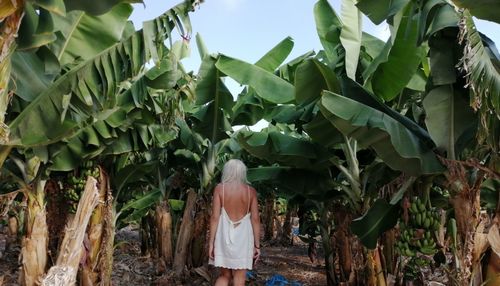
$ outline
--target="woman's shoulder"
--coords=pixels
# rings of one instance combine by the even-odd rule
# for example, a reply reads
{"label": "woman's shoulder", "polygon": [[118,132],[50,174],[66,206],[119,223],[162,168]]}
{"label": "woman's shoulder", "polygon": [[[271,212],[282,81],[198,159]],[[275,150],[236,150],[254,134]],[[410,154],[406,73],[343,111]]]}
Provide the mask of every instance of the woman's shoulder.
{"label": "woman's shoulder", "polygon": [[256,190],[255,188],[248,184],[246,184],[246,185],[248,189],[252,195],[256,195]]}

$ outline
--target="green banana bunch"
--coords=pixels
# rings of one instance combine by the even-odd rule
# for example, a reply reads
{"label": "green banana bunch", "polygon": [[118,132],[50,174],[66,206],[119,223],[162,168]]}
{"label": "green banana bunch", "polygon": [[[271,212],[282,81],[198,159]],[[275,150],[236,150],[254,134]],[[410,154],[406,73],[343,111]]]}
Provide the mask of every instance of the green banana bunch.
{"label": "green banana bunch", "polygon": [[400,239],[396,245],[396,251],[400,254],[406,256],[415,256],[417,252],[427,255],[433,255],[437,251],[435,239],[432,235],[432,231],[439,229],[440,225],[440,220],[439,211],[435,208],[428,208],[424,202],[419,197],[414,197],[411,201],[410,206],[408,209],[410,213],[408,224],[400,221]]}

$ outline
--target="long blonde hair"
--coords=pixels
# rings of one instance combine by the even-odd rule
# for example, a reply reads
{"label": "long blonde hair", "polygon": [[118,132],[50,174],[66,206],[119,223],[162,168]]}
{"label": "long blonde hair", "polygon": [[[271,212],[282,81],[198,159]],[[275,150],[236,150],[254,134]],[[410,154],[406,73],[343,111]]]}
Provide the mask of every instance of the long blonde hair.
{"label": "long blonde hair", "polygon": [[227,161],[224,166],[223,168],[221,181],[224,183],[238,182],[239,183],[247,183],[247,179],[246,175],[247,171],[247,167],[245,165],[241,160],[236,159],[232,159],[228,161]]}

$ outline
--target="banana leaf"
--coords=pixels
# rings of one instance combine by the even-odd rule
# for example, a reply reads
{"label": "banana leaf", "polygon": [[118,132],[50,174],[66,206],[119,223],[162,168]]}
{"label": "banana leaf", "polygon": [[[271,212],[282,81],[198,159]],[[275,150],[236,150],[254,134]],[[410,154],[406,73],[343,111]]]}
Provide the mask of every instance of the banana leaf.
{"label": "banana leaf", "polygon": [[325,91],[320,102],[320,109],[323,115],[330,121],[333,126],[339,130],[346,136],[355,139],[362,148],[373,148],[379,157],[393,169],[403,171],[412,175],[439,173],[444,170],[442,166],[431,149],[426,146],[418,136],[399,121],[387,114],[373,107],[349,98]]}
{"label": "banana leaf", "polygon": [[382,199],[378,199],[363,216],[353,220],[351,224],[351,231],[360,239],[364,246],[370,249],[375,249],[377,244],[378,239],[383,233],[396,225],[399,215],[399,205],[391,205]]}

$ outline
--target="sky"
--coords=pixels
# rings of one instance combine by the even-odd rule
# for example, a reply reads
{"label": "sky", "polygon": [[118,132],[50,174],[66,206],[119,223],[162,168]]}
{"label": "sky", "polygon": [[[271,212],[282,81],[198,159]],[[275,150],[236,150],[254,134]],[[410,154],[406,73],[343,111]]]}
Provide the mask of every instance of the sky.
{"label": "sky", "polygon": [[[191,56],[183,62],[187,70],[197,72],[201,62],[197,50],[195,38],[196,32],[201,35],[210,53],[219,52],[252,63],[256,61],[279,42],[289,36],[293,38],[295,44],[288,60],[312,50],[319,51],[321,47],[316,31],[313,10],[316,0],[205,0],[190,16],[193,29],[191,45]],[[158,16],[182,0],[144,0],[144,4],[134,4],[134,11],[131,18],[137,28],[141,27],[143,21],[149,20]],[[388,38],[390,34],[386,24],[374,25],[368,18],[364,17],[363,22],[363,30],[384,40]],[[500,27],[497,23],[485,21],[476,21],[479,30],[491,38],[495,43],[500,44],[500,33],[497,32]],[[329,2],[338,14],[340,14],[340,0],[330,0]]]}

